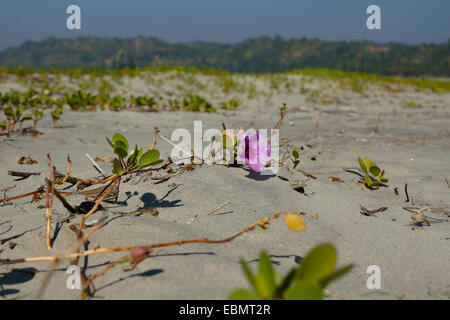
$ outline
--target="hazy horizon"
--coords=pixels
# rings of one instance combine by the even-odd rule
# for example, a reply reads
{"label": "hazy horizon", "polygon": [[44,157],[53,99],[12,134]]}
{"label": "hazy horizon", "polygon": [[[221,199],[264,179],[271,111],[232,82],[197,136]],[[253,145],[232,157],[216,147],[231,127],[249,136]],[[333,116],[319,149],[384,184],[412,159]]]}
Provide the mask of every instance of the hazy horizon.
{"label": "hazy horizon", "polygon": [[[181,0],[172,0],[144,2],[138,0],[120,1],[56,0],[2,0],[0,7],[0,50],[19,46],[27,41],[40,41],[51,37],[65,39],[84,37],[118,38],[123,39],[138,37],[154,37],[170,43],[183,43],[195,41],[211,42],[232,44],[251,38],[280,35],[284,40],[306,38],[327,41],[369,41],[377,43],[397,42],[406,44],[445,43],[450,39],[450,20],[447,15],[450,10],[450,1],[436,0],[430,3],[417,0],[399,0],[394,2],[385,0],[347,0],[336,5],[336,0],[312,0],[306,1],[284,0],[259,0],[235,1],[193,0],[189,2]],[[381,8],[382,30],[368,30],[364,24],[367,18],[366,9],[370,4],[378,4]],[[66,9],[71,4],[79,5],[81,9],[81,30],[68,30],[65,23],[67,18]]]}
{"label": "hazy horizon", "polygon": [[65,37],[49,36],[45,38],[37,40],[26,40],[18,45],[1,49],[0,48],[0,52],[10,49],[16,48],[28,42],[33,42],[37,43],[51,39],[62,40],[74,40],[86,38],[95,38],[107,40],[113,39],[126,40],[138,38],[143,38],[147,39],[154,38],[165,42],[169,44],[183,44],[199,42],[205,43],[226,44],[231,44],[229,45],[240,43],[244,41],[256,39],[266,37],[272,38],[279,36],[285,41],[294,40],[299,40],[303,38],[307,40],[316,40],[324,42],[369,42],[377,44],[389,44],[396,43],[414,46],[417,45],[431,45],[429,44],[441,45],[447,43],[450,39],[440,42],[432,42],[408,43],[400,41],[394,41],[382,42],[364,39],[338,40],[328,40],[322,39],[315,37],[298,37],[296,38],[292,37],[288,38],[281,35],[262,35],[253,37],[249,37],[238,41],[228,42],[223,42],[216,40],[205,40],[197,39],[199,40],[176,41],[169,41],[160,37],[156,36],[149,35],[147,36],[139,35],[128,37],[110,36],[82,35],[84,36],[72,37]]}

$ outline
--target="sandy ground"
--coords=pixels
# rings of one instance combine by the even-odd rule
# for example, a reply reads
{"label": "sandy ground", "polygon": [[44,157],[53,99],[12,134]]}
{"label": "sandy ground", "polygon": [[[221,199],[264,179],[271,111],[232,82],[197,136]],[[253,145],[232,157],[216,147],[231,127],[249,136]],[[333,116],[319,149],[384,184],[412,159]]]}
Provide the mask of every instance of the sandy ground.
{"label": "sandy ground", "polygon": [[[87,248],[148,244],[194,238],[222,239],[240,231],[257,220],[281,211],[305,212],[306,231],[289,232],[281,219],[273,221],[267,230],[254,230],[229,243],[219,245],[193,244],[159,250],[131,272],[123,272],[120,265],[95,281],[96,299],[226,299],[233,289],[249,287],[238,261],[242,258],[256,269],[260,250],[268,251],[277,270],[283,273],[297,265],[309,250],[319,243],[330,242],[338,249],[338,266],[354,263],[353,271],[328,287],[332,299],[450,299],[450,232],[447,214],[425,213],[432,225],[413,230],[409,225],[411,214],[401,208],[409,205],[448,208],[450,201],[450,189],[443,178],[450,179],[450,95],[409,91],[394,93],[372,89],[363,94],[342,91],[340,104],[323,105],[308,101],[300,93],[274,93],[247,100],[245,92],[237,95],[244,103],[234,111],[200,114],[185,112],[146,113],[129,111],[63,112],[62,129],[54,129],[48,116],[39,125],[42,136],[17,135],[0,137],[0,189],[15,185],[9,196],[31,191],[42,184],[47,173],[46,153],[50,153],[57,169],[65,173],[67,153],[73,160],[72,175],[92,179],[99,175],[86,156],[113,156],[104,138],[120,131],[133,144],[151,146],[155,126],[168,138],[176,127],[193,131],[193,120],[203,120],[203,128],[221,128],[222,121],[229,128],[272,128],[278,120],[278,109],[282,102],[287,102],[288,111],[280,132],[283,143],[299,147],[301,152],[299,168],[317,178],[313,180],[296,171],[288,170],[292,165],[289,160],[275,178],[255,179],[246,169],[204,164],[160,184],[148,179],[136,184],[137,178],[122,184],[118,204],[104,203],[105,209],[111,214],[106,225],[91,238]],[[27,198],[0,205],[0,241],[0,259],[49,255],[44,239],[45,209],[38,209],[46,200],[31,204]],[[0,266],[0,299],[33,299],[48,270],[48,262]],[[359,177],[342,169],[358,167],[357,156],[369,156],[385,171],[389,181],[388,186],[374,191],[357,184]],[[68,261],[60,265],[44,294],[45,299],[78,299],[80,292],[66,287]],[[100,271],[106,263],[120,257],[121,253],[92,256],[79,262],[89,276]],[[56,236],[52,254],[62,253],[75,242],[75,234],[64,223]],[[381,269],[381,290],[368,290],[366,268],[377,264]],[[132,211],[139,208],[157,208],[159,217],[146,214],[136,217],[113,213],[119,211]],[[43,172],[22,181],[8,175],[8,170]],[[360,213],[360,204],[369,209],[385,206],[389,209],[371,218]],[[169,156],[172,146],[159,138],[157,146],[164,158]],[[32,165],[17,165],[20,156],[29,156],[40,163]],[[421,103],[423,108],[407,108],[400,101],[412,99]],[[55,200],[55,218],[66,216],[68,212]],[[305,193],[301,194],[292,188],[292,182],[303,183]],[[229,199],[230,204],[211,215],[206,214]],[[82,196],[72,196],[67,199],[74,205],[85,200]],[[136,83],[128,85],[132,92],[146,91]],[[408,185],[410,203],[405,203],[404,183]],[[1,83],[1,91],[7,91],[15,83]],[[330,181],[330,176],[340,177],[344,183]],[[380,112],[378,132],[372,134]],[[107,172],[110,164],[100,164]],[[224,97],[211,97],[215,103]],[[8,246],[11,242],[17,243],[13,250]],[[76,190],[67,183],[67,190]],[[320,111],[320,122],[315,126]]]}

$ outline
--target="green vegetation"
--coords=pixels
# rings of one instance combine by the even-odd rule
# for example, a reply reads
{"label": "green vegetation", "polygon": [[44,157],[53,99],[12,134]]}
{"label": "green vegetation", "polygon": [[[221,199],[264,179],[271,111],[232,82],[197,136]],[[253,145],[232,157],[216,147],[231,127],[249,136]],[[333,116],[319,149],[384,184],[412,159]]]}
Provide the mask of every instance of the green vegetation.
{"label": "green vegetation", "polygon": [[228,110],[233,110],[238,107],[241,103],[240,100],[236,99],[231,99],[224,103],[223,102],[221,109]]}
{"label": "green vegetation", "polygon": [[38,109],[37,109],[33,111],[32,116],[33,117],[32,120],[34,124],[34,128],[36,128],[38,122],[44,115],[43,111],[42,111]]}
{"label": "green vegetation", "polygon": [[299,157],[299,151],[297,147],[293,147],[292,154],[292,163],[293,161],[294,169],[295,169],[300,162]]}
{"label": "green vegetation", "polygon": [[51,115],[53,122],[55,128],[59,128],[59,125],[58,127],[57,123],[60,119],[62,114],[63,114],[63,109],[62,105],[58,105],[55,109],[55,110],[51,112]]}
{"label": "green vegetation", "polygon": [[128,151],[129,147],[127,139],[122,135],[120,133],[116,133],[111,140],[107,138],[107,141],[113,149],[115,153],[118,157],[113,160],[113,173],[120,177],[133,171],[138,169],[142,169],[149,166],[153,166],[162,162],[159,158],[160,154],[158,150],[151,149],[144,153],[143,152],[143,148],[139,148],[136,144],[133,151],[129,156]]}
{"label": "green vegetation", "polygon": [[[379,44],[366,41],[336,42],[321,41],[316,39],[295,39],[285,40],[279,36],[273,37],[264,37],[250,39],[234,44],[223,44],[208,42],[198,42],[171,44],[156,38],[107,39],[88,37],[69,40],[51,38],[38,42],[29,41],[16,48],[7,49],[0,53],[0,65],[40,68],[76,68],[81,67],[115,69],[127,68],[132,69],[148,66],[176,65],[199,68],[214,68],[231,72],[256,73],[283,72],[295,69],[310,68],[322,68],[373,73],[387,75],[417,76],[421,75],[450,76],[450,43],[409,45],[399,43]],[[223,85],[224,92],[234,83],[228,80]]]}
{"label": "green vegetation", "polygon": [[359,156],[358,159],[361,168],[365,173],[364,180],[365,178],[365,185],[369,188],[377,188],[383,183],[387,183],[388,181],[389,180],[384,177],[384,170],[381,170],[370,158],[366,157],[362,160]]}
{"label": "green vegetation", "polygon": [[[25,121],[32,120],[32,118],[31,114],[25,114],[23,113],[24,111],[23,107],[18,107],[15,111],[12,107],[8,107],[4,109],[4,115],[5,115],[8,122],[8,133],[9,133],[14,130],[15,123],[20,125],[20,130],[22,127],[22,123]],[[2,128],[4,125],[3,123]]]}
{"label": "green vegetation", "polygon": [[196,95],[192,95],[194,96],[189,96],[184,98],[182,104],[182,108],[185,110],[196,112],[206,112],[210,113],[216,111],[216,108],[212,107],[211,103],[204,98],[200,96]]}
{"label": "green vegetation", "polygon": [[[182,110],[193,112],[214,112],[218,109],[233,110],[241,106],[242,100],[230,96],[247,94],[249,99],[265,97],[272,94],[273,89],[285,93],[298,92],[305,95],[306,100],[316,104],[341,104],[341,95],[336,90],[349,90],[359,93],[364,93],[374,89],[384,90],[395,93],[417,91],[440,93],[450,92],[450,81],[427,78],[409,78],[319,69],[307,69],[278,74],[232,75],[227,72],[211,69],[199,70],[194,68],[162,66],[158,67],[135,69],[126,68],[115,70],[85,69],[49,70],[0,67],[0,79],[12,79],[27,89],[23,91],[11,90],[0,94],[0,108],[8,118],[0,123],[0,133],[15,131],[13,126],[32,119],[35,128],[45,109],[49,109],[56,128],[65,104],[74,110],[94,110],[98,108],[118,111],[126,109],[149,112]],[[124,78],[139,77],[159,86],[168,81],[175,82],[176,89],[172,92],[162,92],[154,96],[146,95],[135,96],[123,88]],[[226,92],[228,99],[216,106],[208,98],[217,99],[217,84]],[[411,108],[420,108],[424,106],[416,102],[403,100],[402,105]],[[117,87],[112,83],[122,83]],[[257,90],[255,83],[260,83]],[[294,165],[298,159],[293,158]]]}
{"label": "green vegetation", "polygon": [[412,101],[402,101],[403,105],[407,106],[405,107],[414,108],[422,108],[422,105],[416,102]]}
{"label": "green vegetation", "polygon": [[241,289],[234,291],[229,298],[233,300],[250,300],[273,299],[300,300],[319,300],[323,299],[323,291],[326,286],[348,272],[352,267],[351,265],[335,270],[337,256],[335,248],[329,244],[324,244],[318,246],[309,252],[303,260],[298,268],[293,268],[283,277],[274,269],[268,255],[264,251],[260,254],[258,272],[255,276],[246,263],[242,259],[241,263],[247,278],[252,287],[252,291]]}
{"label": "green vegetation", "polygon": [[[450,82],[446,79],[439,79],[419,77],[386,76],[368,73],[306,68],[283,73],[246,75],[247,74],[234,74],[237,75],[251,77],[245,84],[233,79],[233,85],[227,87],[227,93],[233,92],[247,92],[250,98],[254,98],[257,93],[254,82],[258,77],[270,82],[273,91],[276,86],[280,91],[283,83],[285,90],[290,92],[295,84],[286,76],[293,75],[301,76],[298,92],[308,95],[310,99],[325,98],[322,93],[311,89],[306,86],[315,81],[323,81],[330,82],[338,88],[347,89],[360,93],[371,86],[375,86],[381,89],[395,93],[404,91],[408,87],[418,91],[430,91],[436,93],[450,92]],[[35,95],[36,91],[28,92],[28,99],[21,97],[22,101],[28,104],[47,103],[52,103],[48,96],[57,92],[70,91],[63,85],[59,85],[62,76],[71,78],[75,76],[79,77],[83,75],[100,79],[98,87],[99,96],[106,95],[114,89],[111,83],[102,78],[109,77],[113,79],[120,79],[126,77],[148,77],[159,74],[170,74],[169,78],[175,77],[183,81],[186,85],[202,89],[203,85],[192,79],[192,75],[203,75],[212,76],[221,85],[230,79],[230,73],[211,68],[197,69],[192,67],[174,66],[145,67],[137,69],[124,68],[115,70],[82,68],[72,69],[52,69],[48,71],[41,69],[31,69],[20,66],[11,68],[3,65],[0,69],[0,79],[12,74],[17,76],[28,85],[33,85],[32,77],[35,72],[54,74],[55,80],[46,82],[42,79],[37,85],[43,85],[40,102]],[[9,98],[9,93],[0,96],[0,102]],[[183,86],[177,90],[187,90]],[[20,104],[16,101],[16,105]]]}

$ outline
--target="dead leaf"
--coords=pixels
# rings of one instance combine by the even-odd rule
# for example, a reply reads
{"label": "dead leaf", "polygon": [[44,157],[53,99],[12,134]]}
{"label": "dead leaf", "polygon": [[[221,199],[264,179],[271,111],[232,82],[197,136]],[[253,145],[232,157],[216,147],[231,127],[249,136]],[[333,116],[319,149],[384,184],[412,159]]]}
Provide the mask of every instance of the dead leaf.
{"label": "dead leaf", "polygon": [[371,210],[369,210],[364,207],[360,204],[361,212],[361,214],[363,214],[367,216],[371,216],[376,217],[375,213],[387,211],[386,210],[389,208],[385,207],[381,207],[377,209]]}
{"label": "dead leaf", "polygon": [[304,171],[300,169],[297,169],[295,170],[301,173],[307,177],[312,179],[316,179],[316,178],[315,176]]}
{"label": "dead leaf", "polygon": [[328,177],[334,182],[344,183],[344,180],[341,179],[337,177],[332,176]]}
{"label": "dead leaf", "polygon": [[113,158],[109,157],[96,157],[95,160],[96,161],[109,162],[113,162]]}
{"label": "dead leaf", "polygon": [[22,156],[18,161],[18,164],[22,165],[23,164],[27,164],[31,165],[39,162],[35,160],[34,160],[29,157]]}

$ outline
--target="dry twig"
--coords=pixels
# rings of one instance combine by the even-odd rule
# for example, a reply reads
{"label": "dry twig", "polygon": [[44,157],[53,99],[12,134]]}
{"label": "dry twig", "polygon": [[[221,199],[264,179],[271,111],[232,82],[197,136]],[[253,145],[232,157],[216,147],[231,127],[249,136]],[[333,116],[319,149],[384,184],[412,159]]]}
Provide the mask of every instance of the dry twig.
{"label": "dry twig", "polygon": [[231,202],[229,201],[227,201],[215,209],[211,211],[208,213],[206,214],[209,215],[221,209],[226,206]]}

